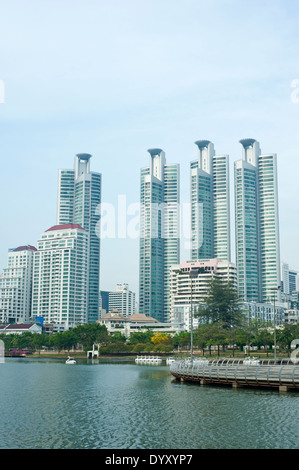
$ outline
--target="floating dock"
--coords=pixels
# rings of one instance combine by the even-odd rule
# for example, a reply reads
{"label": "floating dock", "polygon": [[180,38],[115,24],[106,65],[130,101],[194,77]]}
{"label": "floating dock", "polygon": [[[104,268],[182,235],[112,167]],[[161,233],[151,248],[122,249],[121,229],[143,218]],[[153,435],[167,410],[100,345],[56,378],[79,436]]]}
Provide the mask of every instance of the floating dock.
{"label": "floating dock", "polygon": [[223,360],[202,362],[195,359],[191,363],[191,360],[182,360],[173,362],[170,366],[170,373],[178,380],[189,382],[196,382],[202,385],[208,384],[215,385],[227,385],[235,388],[240,387],[249,387],[272,388],[282,391],[289,391],[287,390],[299,391],[299,365],[294,364],[290,361],[274,363],[265,359],[256,364],[249,364],[243,363],[243,360]]}

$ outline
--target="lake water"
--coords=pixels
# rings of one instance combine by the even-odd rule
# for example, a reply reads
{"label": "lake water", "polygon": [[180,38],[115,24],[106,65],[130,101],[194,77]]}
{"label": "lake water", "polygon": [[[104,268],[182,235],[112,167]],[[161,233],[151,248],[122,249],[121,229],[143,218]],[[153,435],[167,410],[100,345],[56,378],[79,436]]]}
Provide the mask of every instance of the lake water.
{"label": "lake water", "polygon": [[76,365],[66,365],[63,359],[6,358],[4,364],[0,364],[0,449],[295,449],[299,447],[299,394],[295,392],[281,393],[271,390],[237,389],[181,383],[174,380],[167,366],[148,366],[136,365],[134,361],[108,360],[92,361],[78,360]]}

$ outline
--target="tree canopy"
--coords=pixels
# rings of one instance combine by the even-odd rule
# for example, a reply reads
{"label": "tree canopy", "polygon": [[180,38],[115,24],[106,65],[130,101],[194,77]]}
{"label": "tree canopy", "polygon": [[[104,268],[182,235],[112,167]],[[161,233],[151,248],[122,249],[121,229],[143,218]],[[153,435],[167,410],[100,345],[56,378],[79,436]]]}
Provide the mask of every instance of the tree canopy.
{"label": "tree canopy", "polygon": [[239,297],[236,289],[231,282],[226,282],[215,276],[211,280],[208,292],[203,304],[199,305],[196,315],[205,322],[214,323],[221,323],[225,329],[234,326],[241,326],[243,321],[243,317],[240,305]]}

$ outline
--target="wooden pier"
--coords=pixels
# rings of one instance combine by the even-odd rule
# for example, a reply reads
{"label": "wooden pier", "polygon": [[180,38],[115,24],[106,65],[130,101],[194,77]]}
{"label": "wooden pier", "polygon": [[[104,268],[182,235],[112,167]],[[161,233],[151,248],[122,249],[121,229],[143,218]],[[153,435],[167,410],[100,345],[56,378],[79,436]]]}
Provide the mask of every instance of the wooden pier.
{"label": "wooden pier", "polygon": [[170,367],[171,374],[178,380],[189,382],[196,382],[202,385],[208,384],[215,385],[228,385],[235,388],[240,387],[249,387],[272,388],[282,391],[289,391],[287,390],[299,391],[299,365],[294,364],[290,361],[274,363],[267,360],[263,360],[258,364],[244,364],[242,360],[223,360],[202,362],[195,359],[194,361],[188,360],[175,361]]}

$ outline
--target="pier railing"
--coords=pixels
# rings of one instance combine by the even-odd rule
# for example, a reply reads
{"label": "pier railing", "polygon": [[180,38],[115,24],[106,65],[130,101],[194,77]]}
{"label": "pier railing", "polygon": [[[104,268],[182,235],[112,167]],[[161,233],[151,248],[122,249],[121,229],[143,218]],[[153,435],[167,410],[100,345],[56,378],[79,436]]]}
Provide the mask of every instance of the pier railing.
{"label": "pier railing", "polygon": [[170,365],[170,371],[173,376],[180,380],[198,382],[202,384],[216,384],[231,385],[235,387],[242,386],[269,387],[277,387],[281,390],[286,390],[291,389],[299,391],[299,365],[294,364],[290,361],[286,361],[275,363],[269,360],[262,360],[256,364],[247,364],[240,360],[223,360],[203,361],[193,360],[195,361],[185,360],[176,361]]}

